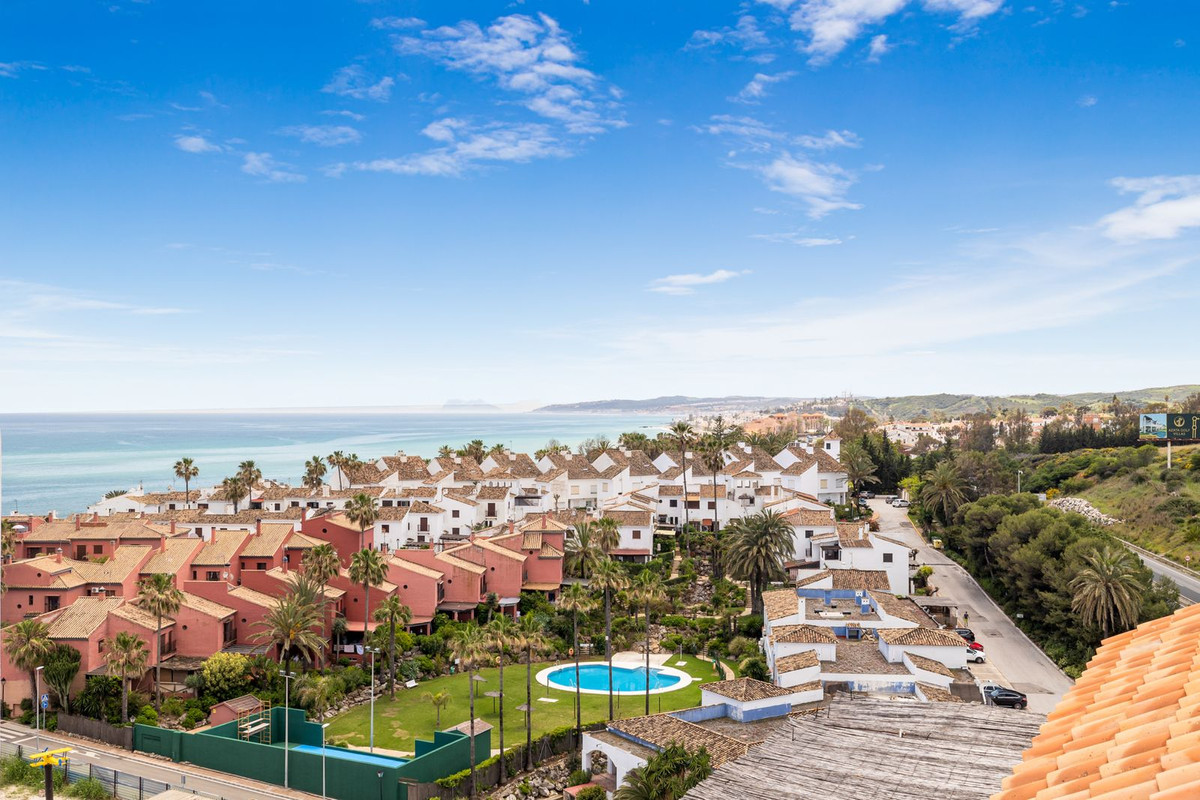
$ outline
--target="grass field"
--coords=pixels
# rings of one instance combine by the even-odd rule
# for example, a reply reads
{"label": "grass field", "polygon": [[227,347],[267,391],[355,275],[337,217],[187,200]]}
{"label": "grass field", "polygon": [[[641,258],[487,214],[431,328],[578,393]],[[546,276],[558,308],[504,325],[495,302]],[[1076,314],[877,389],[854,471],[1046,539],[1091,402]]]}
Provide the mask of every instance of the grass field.
{"label": "grass field", "polygon": [[[422,696],[427,692],[449,691],[452,697],[450,704],[442,709],[441,725],[443,729],[467,720],[469,715],[467,675],[459,674],[424,681],[414,689],[398,688],[395,700],[391,700],[385,692],[375,699],[375,746],[402,751],[412,751],[415,737],[431,738],[436,727],[434,706]],[[554,663],[544,662],[533,664],[533,738],[557,727],[575,724],[574,692],[548,688],[537,683],[536,672]],[[700,684],[719,679],[710,661],[684,656],[687,665],[678,668],[697,678],[686,689],[650,696],[651,713],[697,706],[700,702]],[[505,742],[507,747],[525,740],[524,713],[517,709],[526,699],[526,671],[523,664],[505,666]],[[327,732],[329,742],[344,745],[367,746],[371,707],[365,703],[333,719]],[[476,716],[496,726],[500,723],[496,699],[483,696],[483,692],[499,690],[499,669],[489,668],[479,672],[485,680],[476,685]],[[584,724],[607,719],[609,696],[582,694],[582,719]],[[614,697],[616,717],[632,717],[644,714],[644,695]],[[498,747],[499,731],[492,731],[492,747]],[[538,701],[543,697],[555,699],[555,703]],[[666,664],[674,667],[677,659],[673,657]]]}

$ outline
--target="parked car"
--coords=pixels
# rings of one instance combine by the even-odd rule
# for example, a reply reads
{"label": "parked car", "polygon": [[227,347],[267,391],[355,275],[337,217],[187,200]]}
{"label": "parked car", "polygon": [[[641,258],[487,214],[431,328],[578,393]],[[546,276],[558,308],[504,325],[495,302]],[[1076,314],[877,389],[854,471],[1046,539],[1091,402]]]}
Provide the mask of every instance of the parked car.
{"label": "parked car", "polygon": [[861,499],[871,499],[875,498],[875,493],[868,491],[863,490],[858,493],[858,497]]}
{"label": "parked car", "polygon": [[986,662],[986,656],[982,646],[976,647],[973,646],[966,649],[966,658],[967,662],[982,663]]}
{"label": "parked car", "polygon": [[991,701],[994,705],[1010,707],[1018,709],[1025,709],[1028,704],[1027,695],[1016,690],[994,686],[990,692],[985,692],[985,697]]}
{"label": "parked car", "polygon": [[967,628],[954,628],[955,632],[968,642],[974,642],[976,638],[972,630]]}
{"label": "parked car", "polygon": [[892,500],[891,504],[893,507],[902,508],[907,508],[911,506],[910,501],[900,498]]}

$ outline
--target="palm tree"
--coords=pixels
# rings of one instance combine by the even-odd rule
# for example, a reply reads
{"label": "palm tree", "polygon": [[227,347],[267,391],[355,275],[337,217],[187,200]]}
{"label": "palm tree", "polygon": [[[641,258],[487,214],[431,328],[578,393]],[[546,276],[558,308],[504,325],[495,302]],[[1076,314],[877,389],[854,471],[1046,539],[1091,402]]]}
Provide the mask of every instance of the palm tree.
{"label": "palm tree", "polygon": [[276,605],[254,627],[262,629],[252,637],[257,641],[266,641],[279,647],[279,662],[282,666],[291,656],[294,651],[311,664],[316,662],[318,654],[322,652],[326,644],[323,638],[313,630],[323,623],[315,604],[305,602],[292,592],[276,600]]}
{"label": "palm tree", "polygon": [[1086,623],[1100,626],[1103,639],[1115,632],[1131,628],[1137,621],[1142,601],[1142,586],[1138,574],[1138,561],[1130,551],[1122,547],[1115,548],[1106,543],[1102,549],[1094,549],[1083,557],[1086,566],[1080,570],[1069,584],[1074,593],[1072,608]]}
{"label": "palm tree", "polygon": [[[53,642],[49,637],[49,628],[45,623],[35,619],[27,619],[13,624],[7,631],[5,637],[5,645],[9,657],[15,666],[26,671],[29,675],[31,698],[36,689],[35,671],[38,666],[43,665],[53,646]],[[33,697],[35,704],[38,698]]]}
{"label": "palm tree", "polygon": [[620,539],[619,526],[616,519],[606,516],[594,522],[594,537],[598,548],[606,556],[619,547]]}
{"label": "palm tree", "polygon": [[693,427],[685,421],[681,420],[674,423],[669,429],[669,434],[680,454],[680,466],[682,470],[684,514],[685,526],[690,523],[687,501],[687,484],[686,477],[687,465],[686,461],[687,451],[695,439],[695,435]]}
{"label": "palm tree", "polygon": [[394,700],[395,694],[396,662],[396,631],[397,625],[406,625],[412,618],[411,608],[401,602],[398,596],[392,595],[385,599],[376,610],[374,616],[376,621],[389,625],[389,689],[390,695]]}
{"label": "palm tree", "polygon": [[499,742],[501,773],[501,784],[507,780],[507,765],[505,757],[504,736],[504,660],[507,649],[518,642],[516,624],[509,616],[503,614],[498,617],[491,619],[484,629],[489,648],[497,652],[499,701]]}
{"label": "palm tree", "polygon": [[252,491],[254,487],[261,482],[263,475],[261,469],[258,468],[253,460],[246,460],[239,464],[237,474],[245,484],[248,491]]}
{"label": "palm tree", "polygon": [[224,479],[221,485],[227,500],[233,503],[235,515],[238,511],[238,508],[241,497],[249,491],[249,487],[245,483],[240,477],[235,475]]}
{"label": "palm tree", "polygon": [[689,752],[682,744],[673,743],[665,749],[650,757],[644,766],[632,769],[627,773],[621,785],[614,793],[614,800],[680,800],[694,787],[712,774],[711,759],[706,749],[702,747],[694,752]]}
{"label": "palm tree", "polygon": [[164,573],[157,573],[140,582],[136,604],[146,612],[156,617],[156,641],[158,645],[155,649],[155,711],[161,710],[161,688],[160,684],[162,653],[162,617],[172,617],[179,611],[184,599],[183,594],[175,585],[172,576]]}
{"label": "palm tree", "polygon": [[323,478],[327,471],[326,466],[320,455],[315,455],[305,463],[305,475],[303,479],[303,485],[314,492],[318,491],[322,485]]}
{"label": "palm tree", "polygon": [[185,482],[185,507],[190,508],[190,480],[198,476],[199,470],[194,465],[193,459],[185,457],[175,463],[174,468],[174,475]]}
{"label": "palm tree", "polygon": [[627,587],[629,582],[627,573],[619,563],[610,559],[603,559],[594,571],[590,584],[592,588],[603,592],[604,598],[605,626],[605,652],[608,668],[609,720],[614,719],[612,656],[611,623],[611,600],[613,594]]}
{"label": "palm tree", "polygon": [[571,613],[573,626],[573,642],[572,653],[575,661],[576,707],[576,728],[577,740],[581,735],[581,700],[580,677],[579,626],[579,615],[588,613],[595,606],[595,600],[581,584],[571,584],[564,589],[560,595],[558,605],[560,610]]}
{"label": "palm tree", "polygon": [[966,501],[967,483],[952,461],[942,461],[923,476],[924,484],[921,490],[921,503],[932,511],[940,511],[941,521],[948,524],[956,510]]}
{"label": "palm tree", "polygon": [[526,770],[532,770],[532,668],[534,655],[545,652],[551,644],[545,633],[547,622],[545,615],[538,613],[530,613],[521,617],[518,627],[517,645],[524,651],[526,666],[526,710],[525,714],[526,740],[525,756],[526,760]]}
{"label": "palm tree", "polygon": [[565,561],[568,572],[585,579],[593,572],[601,557],[599,550],[594,523],[587,521],[575,523],[573,534],[565,541],[566,557]]}
{"label": "palm tree", "polygon": [[747,581],[750,585],[752,613],[761,615],[763,611],[762,591],[767,582],[786,579],[784,564],[793,551],[793,528],[781,514],[773,511],[766,511],[731,524],[726,530],[726,557],[730,578]]}
{"label": "palm tree", "polygon": [[332,544],[328,543],[322,543],[312,548],[304,558],[302,564],[303,573],[319,583],[321,587],[322,604],[327,605],[329,601],[324,594],[330,580],[341,572],[341,564],[337,553]]}
{"label": "palm tree", "polygon": [[867,484],[878,484],[881,480],[875,475],[877,468],[869,454],[857,442],[850,442],[842,450],[839,459],[845,470],[853,492],[861,491]]}
{"label": "palm tree", "polygon": [[437,458],[452,458],[455,454],[455,449],[448,445],[442,445],[437,452]]}
{"label": "palm tree", "polygon": [[463,457],[470,457],[477,461],[482,461],[486,456],[486,448],[482,439],[474,439],[462,448],[457,451],[457,455]]}
{"label": "palm tree", "polygon": [[320,675],[310,672],[300,687],[298,694],[301,702],[309,706],[319,715],[319,719],[323,722],[330,706],[337,702],[344,693],[344,685],[341,679],[334,675]]}
{"label": "palm tree", "polygon": [[378,518],[378,512],[375,499],[367,493],[357,493],[347,501],[344,511],[346,517],[349,521],[360,529],[360,546],[365,547],[365,530],[374,525]]}
{"label": "palm tree", "polygon": [[633,582],[631,593],[636,601],[644,605],[646,620],[645,655],[646,684],[645,695],[645,714],[649,716],[650,710],[650,615],[651,605],[663,602],[666,596],[661,579],[655,572],[647,568],[642,571]]}
{"label": "palm tree", "polygon": [[121,719],[127,722],[129,718],[128,708],[129,676],[142,676],[150,655],[145,642],[138,636],[122,631],[117,634],[106,656],[107,672],[120,678],[122,690],[122,708]]}
{"label": "palm tree", "polygon": [[369,590],[371,586],[380,584],[387,578],[387,564],[380,552],[369,548],[364,548],[352,556],[348,572],[348,576],[351,581],[362,585],[364,589],[364,641],[369,627],[368,622],[372,619],[370,611]]}
{"label": "palm tree", "polygon": [[435,730],[440,730],[440,715],[442,708],[450,704],[452,697],[448,691],[442,690],[435,693],[423,692],[422,699],[430,702],[434,706],[436,715]]}
{"label": "palm tree", "polygon": [[343,477],[348,461],[343,451],[338,450],[329,455],[326,460],[330,466],[338,469],[338,488],[340,491],[343,487]]}
{"label": "palm tree", "polygon": [[476,672],[480,660],[486,655],[488,647],[487,638],[482,629],[476,625],[466,625],[455,632],[450,641],[450,653],[457,659],[461,667],[467,670],[469,687],[469,709],[470,721],[469,726],[470,796],[473,800],[477,795],[475,733],[475,693],[474,688]]}

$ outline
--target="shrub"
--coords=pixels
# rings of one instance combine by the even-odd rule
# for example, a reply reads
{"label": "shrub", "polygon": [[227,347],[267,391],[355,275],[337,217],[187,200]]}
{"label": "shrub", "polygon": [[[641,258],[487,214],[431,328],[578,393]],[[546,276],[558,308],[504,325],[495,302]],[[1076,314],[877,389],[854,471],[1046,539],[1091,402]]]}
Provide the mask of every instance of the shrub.
{"label": "shrub", "polygon": [[173,697],[164,701],[160,710],[164,716],[183,716],[186,711],[183,701],[178,698]]}
{"label": "shrub", "polygon": [[753,639],[759,639],[762,635],[762,628],[763,624],[761,615],[753,614],[738,618],[737,626],[738,634]]}
{"label": "shrub", "polygon": [[733,638],[729,643],[726,651],[731,659],[740,659],[747,655],[757,652],[758,646],[756,642],[746,637],[739,636]]}
{"label": "shrub", "polygon": [[576,796],[576,800],[606,800],[607,796],[606,790],[599,786],[589,786],[579,792]]}
{"label": "shrub", "polygon": [[142,708],[134,721],[139,724],[157,727],[159,723],[159,715],[152,706],[148,705]]}
{"label": "shrub", "polygon": [[190,708],[181,722],[182,727],[187,730],[191,730],[206,719],[205,713],[198,708]]}
{"label": "shrub", "polygon": [[371,681],[368,673],[360,667],[354,666],[342,671],[339,676],[344,686],[346,692],[351,692],[366,685]]}
{"label": "shrub", "polygon": [[659,623],[664,627],[682,630],[690,629],[690,624],[688,619],[680,615],[675,615],[665,615],[659,619]]}
{"label": "shrub", "polygon": [[588,783],[591,779],[591,773],[581,769],[579,769],[572,772],[569,777],[567,783],[568,786],[576,786]]}
{"label": "shrub", "polygon": [[71,796],[85,800],[109,800],[112,796],[104,785],[98,780],[94,778],[88,778],[79,781],[71,785],[65,792]]}
{"label": "shrub", "polygon": [[0,782],[6,785],[26,783],[30,774],[40,778],[38,770],[30,765],[28,761],[15,755],[0,760]]}
{"label": "shrub", "polygon": [[203,663],[200,674],[203,682],[204,692],[211,695],[219,702],[243,695],[249,688],[249,660],[242,654],[218,652],[208,657]]}

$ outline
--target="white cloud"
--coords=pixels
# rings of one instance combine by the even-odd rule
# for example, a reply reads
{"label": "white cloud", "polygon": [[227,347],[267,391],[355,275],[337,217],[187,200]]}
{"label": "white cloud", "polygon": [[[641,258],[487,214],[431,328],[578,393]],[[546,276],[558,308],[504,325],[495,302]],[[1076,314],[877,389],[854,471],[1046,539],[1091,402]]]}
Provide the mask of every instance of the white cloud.
{"label": "white cloud", "polygon": [[534,17],[517,14],[499,18],[485,29],[472,21],[421,31],[419,35],[399,36],[396,41],[397,50],[403,54],[423,55],[451,69],[494,79],[499,87],[523,97],[522,105],[539,116],[561,123],[568,132],[575,134],[595,134],[626,125],[619,112],[620,91],[609,86],[593,72],[578,65],[582,57],[574,48],[569,36],[554,19],[545,14]]}
{"label": "white cloud", "polygon": [[769,234],[755,234],[750,237],[756,239],[776,243],[786,243],[804,247],[817,247],[839,245],[844,242],[838,238],[826,238],[806,236],[799,232],[784,232]]}
{"label": "white cloud", "polygon": [[297,125],[283,128],[279,132],[284,135],[298,138],[302,141],[324,147],[329,147],[355,143],[361,141],[361,134],[357,129],[344,125]]}
{"label": "white cloud", "polygon": [[494,123],[478,126],[457,118],[445,118],[429,124],[421,133],[441,145],[431,150],[401,157],[337,164],[326,169],[326,174],[336,177],[348,170],[391,173],[395,174],[458,177],[471,170],[499,163],[523,163],[538,159],[568,156],[569,152],[547,125],[535,123],[513,124]]}
{"label": "white cloud", "polygon": [[757,104],[767,93],[767,86],[788,80],[796,74],[793,70],[774,74],[757,73],[752,80],[745,85],[736,96],[730,99],[734,101],[749,104]]}
{"label": "white cloud", "polygon": [[108,300],[82,294],[76,291],[53,286],[16,280],[0,279],[0,290],[10,304],[10,309],[16,309],[18,313],[37,317],[50,314],[60,314],[65,312],[116,311],[143,316],[157,316],[187,313],[186,309],[166,306],[146,306]]}
{"label": "white cloud", "polygon": [[387,102],[395,82],[393,78],[386,76],[377,81],[359,65],[349,65],[338,70],[327,84],[322,88],[323,92],[350,97],[361,100],[370,100],[380,102]]}
{"label": "white cloud", "polygon": [[425,21],[415,17],[400,17],[391,16],[387,17],[371,19],[370,26],[375,29],[391,29],[389,30],[404,29],[421,28],[425,26]]}
{"label": "white cloud", "polygon": [[798,158],[784,151],[780,156],[755,169],[760,173],[769,189],[794,197],[806,203],[809,208],[808,215],[814,219],[821,218],[832,211],[842,209],[860,209],[862,205],[845,200],[846,193],[855,180],[851,174],[837,164],[817,162],[803,157]]}
{"label": "white cloud", "polygon": [[175,137],[175,146],[182,151],[195,154],[199,154],[213,152],[221,152],[223,147],[210,141],[203,136],[191,134],[187,135],[182,134]]}
{"label": "white cloud", "polygon": [[14,62],[0,62],[0,77],[13,78],[17,77],[19,73],[30,70],[39,71],[44,71],[48,68],[39,63],[27,61],[18,61]]}
{"label": "white cloud", "polygon": [[1175,238],[1187,229],[1200,227],[1200,175],[1160,176],[1144,178],[1116,178],[1110,183],[1122,193],[1138,193],[1134,204],[1107,215],[1099,221],[1100,228],[1109,239],[1124,242]]}
{"label": "white cloud", "polygon": [[366,119],[365,115],[348,110],[324,110],[320,112],[322,115],[329,116],[343,116],[356,121],[361,121]]}
{"label": "white cloud", "polygon": [[870,42],[867,61],[872,62],[879,62],[883,55],[891,51],[895,47],[888,42],[888,38],[886,34],[880,34],[873,37]]}
{"label": "white cloud", "polygon": [[735,271],[720,269],[711,273],[705,274],[693,273],[670,275],[652,281],[649,287],[650,291],[679,296],[694,294],[697,286],[722,283],[748,273],[748,271]]}
{"label": "white cloud", "polygon": [[698,30],[693,33],[686,47],[690,49],[696,49],[727,44],[750,50],[765,48],[770,46],[770,38],[758,27],[758,21],[752,14],[742,14],[734,26],[709,31],[705,30]]}
{"label": "white cloud", "polygon": [[1076,101],[1077,105],[1083,108],[1087,108],[1095,106],[1098,101],[1096,97],[1091,95],[1086,95],[1081,97]]}
{"label": "white cloud", "polygon": [[275,161],[270,153],[261,153],[249,152],[244,154],[243,163],[241,169],[244,173],[257,177],[263,178],[271,182],[288,183],[303,182],[307,179],[304,175],[291,171],[290,165],[280,163]]}
{"label": "white cloud", "polygon": [[861,148],[861,139],[853,132],[846,130],[839,131],[829,130],[820,136],[804,135],[795,138],[796,143],[808,149],[819,150],[825,150],[843,147],[850,148]]}

